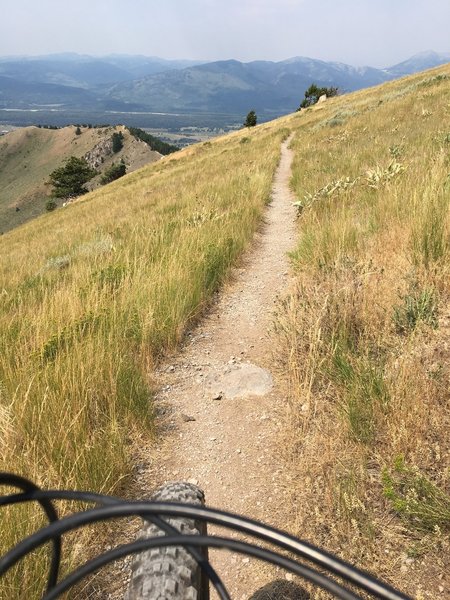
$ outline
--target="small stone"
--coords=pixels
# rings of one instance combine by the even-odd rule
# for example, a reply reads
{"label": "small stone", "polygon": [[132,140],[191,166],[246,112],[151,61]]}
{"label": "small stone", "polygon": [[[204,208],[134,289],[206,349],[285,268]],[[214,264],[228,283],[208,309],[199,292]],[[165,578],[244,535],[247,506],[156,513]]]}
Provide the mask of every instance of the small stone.
{"label": "small stone", "polygon": [[250,559],[247,557],[242,559],[242,563],[247,564],[250,562]]}
{"label": "small stone", "polygon": [[187,482],[193,485],[196,485],[196,487],[199,483],[200,482],[196,479],[188,479]]}
{"label": "small stone", "polygon": [[175,371],[175,367],[172,365],[168,367],[168,371],[170,372],[174,372]]}
{"label": "small stone", "polygon": [[291,573],[286,573],[285,575],[285,579],[288,581],[292,582],[294,578],[293,574]]}
{"label": "small stone", "polygon": [[238,449],[235,451],[239,454],[241,454],[242,451],[240,450],[242,449]]}
{"label": "small stone", "polygon": [[438,589],[441,594],[444,593],[445,589],[444,587],[440,585],[439,587],[438,585]]}
{"label": "small stone", "polygon": [[224,393],[220,392],[212,398],[213,400],[218,401],[222,400],[223,396],[223,394]]}
{"label": "small stone", "polygon": [[215,437],[211,437],[210,440],[211,441],[213,442],[217,440],[217,438]]}
{"label": "small stone", "polygon": [[185,414],[181,414],[181,419],[185,422],[193,422],[197,420],[192,416],[187,415]]}

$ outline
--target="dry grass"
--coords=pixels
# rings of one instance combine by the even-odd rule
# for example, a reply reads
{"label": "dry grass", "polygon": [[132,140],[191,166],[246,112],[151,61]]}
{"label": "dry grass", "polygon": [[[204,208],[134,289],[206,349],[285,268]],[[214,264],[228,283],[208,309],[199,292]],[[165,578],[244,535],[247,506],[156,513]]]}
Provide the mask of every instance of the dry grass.
{"label": "dry grass", "polygon": [[[71,156],[81,157],[100,143],[108,140],[114,131],[122,130],[124,147],[119,153],[105,156],[99,168],[100,173],[123,158],[127,166],[127,171],[131,172],[144,165],[159,159],[159,154],[152,152],[146,144],[137,141],[124,127],[82,128],[80,136],[75,134],[76,126],[70,126],[55,130],[40,128],[32,126],[17,130],[0,138],[0,224],[0,232],[6,232],[45,212],[45,205],[50,196],[51,188],[47,183],[51,172],[62,165]],[[88,182],[88,190],[99,186],[100,175]]]}
{"label": "dry grass", "polygon": [[[243,133],[188,149],[84,197],[80,201],[38,219],[0,238],[0,292],[2,307],[0,315],[1,469],[20,473],[41,485],[115,492],[123,485],[130,470],[128,445],[134,432],[152,436],[152,395],[151,380],[153,364],[169,349],[173,349],[198,316],[258,227],[265,204],[269,199],[273,174],[279,160],[280,142],[286,132],[277,124],[269,124],[244,133],[250,141],[240,144]],[[11,579],[2,583],[2,598],[38,597],[45,575],[42,556],[33,563],[25,563]],[[23,510],[13,516],[2,515],[2,546],[7,547],[36,526],[37,515]]]}
{"label": "dry grass", "polygon": [[[17,471],[44,485],[79,487],[110,492],[123,485],[130,470],[128,444],[134,433],[152,435],[151,373],[156,360],[181,340],[256,230],[267,201],[285,127],[297,131],[292,185],[301,206],[299,244],[292,257],[297,279],[296,288],[280,307],[277,323],[281,362],[289,380],[289,417],[285,440],[294,481],[291,501],[297,534],[372,571],[419,598],[435,598],[448,589],[449,397],[449,167],[450,139],[449,70],[444,68],[343,97],[267,125],[193,147],[122,179],[68,207],[0,238],[0,291],[2,302],[0,318],[0,420],[2,468]],[[1,590],[7,598],[35,597],[42,584],[43,557],[26,564]],[[38,515],[23,513],[1,523],[5,546],[37,524]]]}
{"label": "dry grass", "polygon": [[298,198],[300,239],[292,258],[297,280],[296,289],[280,308],[277,324],[281,345],[280,358],[289,375],[288,457],[297,481],[291,492],[298,534],[376,573],[416,597],[436,598],[449,588],[449,476],[449,358],[450,240],[449,217],[450,193],[450,128],[444,128],[450,114],[450,71],[448,67],[334,100],[293,118],[300,128],[294,144],[295,160],[292,184]]}

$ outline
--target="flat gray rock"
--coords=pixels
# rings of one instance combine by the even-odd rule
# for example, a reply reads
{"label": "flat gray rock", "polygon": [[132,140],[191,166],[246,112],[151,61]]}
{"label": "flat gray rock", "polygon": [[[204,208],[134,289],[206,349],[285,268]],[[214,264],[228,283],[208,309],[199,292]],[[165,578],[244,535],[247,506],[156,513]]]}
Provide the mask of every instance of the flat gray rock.
{"label": "flat gray rock", "polygon": [[227,367],[224,372],[218,375],[209,375],[208,382],[213,395],[223,394],[223,396],[230,399],[251,396],[264,396],[272,390],[274,383],[271,374],[265,369],[249,363],[237,364]]}

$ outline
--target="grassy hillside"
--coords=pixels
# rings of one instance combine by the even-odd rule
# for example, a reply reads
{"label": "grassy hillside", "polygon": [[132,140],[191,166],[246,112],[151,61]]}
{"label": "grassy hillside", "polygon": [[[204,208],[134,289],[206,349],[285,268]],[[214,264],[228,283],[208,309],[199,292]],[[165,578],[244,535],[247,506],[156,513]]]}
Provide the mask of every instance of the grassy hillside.
{"label": "grassy hillside", "polygon": [[279,360],[289,375],[289,422],[286,435],[297,533],[378,574],[418,598],[441,598],[449,591],[450,475],[449,467],[450,385],[450,319],[450,178],[450,70],[449,66],[325,103],[294,117],[289,125],[300,127],[294,143],[295,155],[292,184],[299,201],[299,243],[291,258],[296,275],[296,288],[281,308],[277,324],[282,346]]}
{"label": "grassy hillside", "polygon": [[105,157],[98,170],[103,171],[111,165],[113,161],[117,163],[123,158],[130,172],[160,158],[159,154],[151,151],[147,145],[137,140],[123,127],[109,128],[81,128],[81,135],[75,135],[76,127],[71,126],[56,130],[28,127],[11,132],[0,138],[0,232],[5,232],[45,212],[45,204],[51,189],[46,183],[51,172],[63,164],[69,156],[82,157],[103,141],[109,139],[114,131],[121,131],[124,136],[124,147],[119,153]]}
{"label": "grassy hillside", "polygon": [[[421,598],[435,598],[448,583],[449,475],[448,319],[449,315],[449,115],[450,69],[446,67],[330,101],[282,119],[189,148],[94,192],[64,209],[41,217],[0,237],[0,356],[0,468],[19,472],[46,486],[67,486],[112,492],[124,487],[131,468],[129,449],[134,440],[152,435],[152,369],[160,357],[178,344],[187,328],[196,320],[259,225],[278,160],[281,140],[293,130],[295,158],[292,186],[299,200],[299,244],[292,257],[297,286],[279,307],[276,323],[281,377],[287,378],[288,416],[284,445],[290,466],[292,518],[285,527],[373,571]],[[42,583],[43,557],[22,567],[2,590],[7,598],[36,597]],[[7,546],[27,527],[35,527],[37,516],[14,512],[13,522],[2,516],[2,543]]]}
{"label": "grassy hillside", "polygon": [[[125,177],[60,210],[43,216],[0,238],[0,287],[3,305],[0,315],[1,469],[14,470],[50,486],[64,486],[115,491],[130,471],[128,445],[135,435],[152,435],[152,367],[159,356],[179,342],[187,326],[196,319],[230,266],[254,234],[269,196],[284,131],[277,123],[188,149]],[[9,599],[25,588],[30,599],[42,582],[43,564],[24,568],[5,593]],[[9,544],[17,531],[3,519],[3,543]]]}

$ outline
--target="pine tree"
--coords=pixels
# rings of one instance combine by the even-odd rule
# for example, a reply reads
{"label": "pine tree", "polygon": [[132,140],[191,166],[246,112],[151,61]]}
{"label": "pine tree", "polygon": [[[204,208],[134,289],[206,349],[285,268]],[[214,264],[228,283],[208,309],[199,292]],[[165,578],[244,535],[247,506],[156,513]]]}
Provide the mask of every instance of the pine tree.
{"label": "pine tree", "polygon": [[244,127],[251,127],[256,126],[257,122],[257,116],[255,111],[251,110],[247,115],[246,119],[244,123]]}
{"label": "pine tree", "polygon": [[101,178],[100,183],[103,185],[107,184],[125,175],[126,173],[126,164],[122,161],[118,164],[114,163],[106,170]]}
{"label": "pine tree", "polygon": [[305,92],[305,97],[301,103],[298,111],[302,108],[306,108],[313,105],[317,103],[320,97],[324,95],[328,97],[332,97],[338,95],[338,87],[332,87],[329,88],[325,87],[319,87],[315,84],[311,84],[311,85]]}
{"label": "pine tree", "polygon": [[52,197],[59,198],[72,198],[83,194],[88,191],[83,185],[97,174],[96,170],[91,168],[85,159],[72,156],[68,159],[64,165],[51,173],[49,183],[53,185]]}
{"label": "pine tree", "polygon": [[113,153],[116,153],[120,151],[123,147],[123,141],[124,137],[122,132],[114,132],[112,136],[112,149]]}

